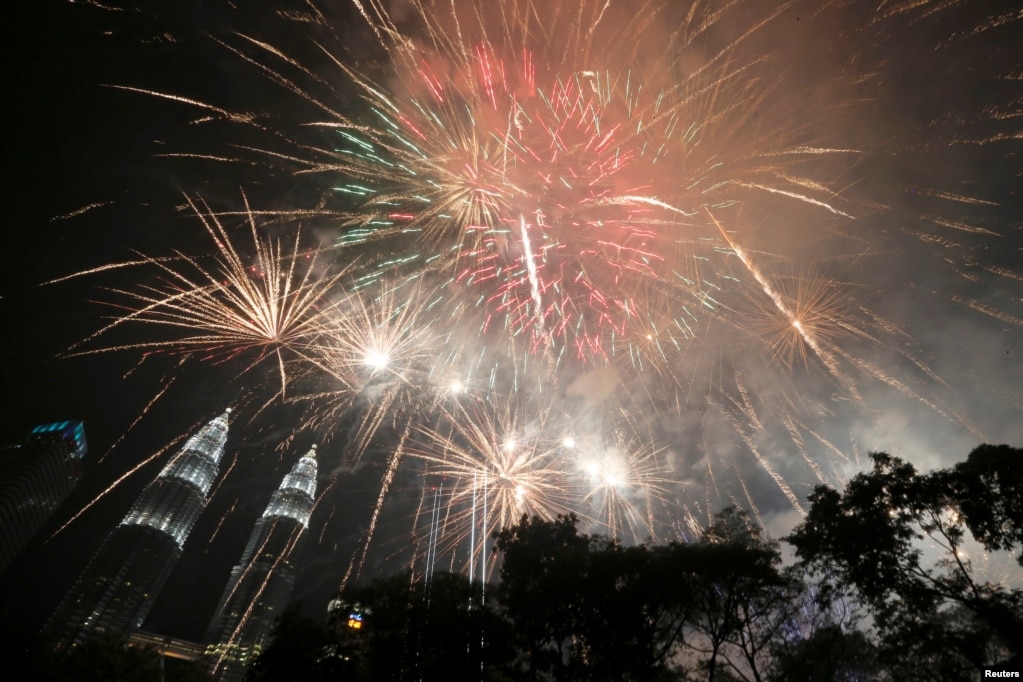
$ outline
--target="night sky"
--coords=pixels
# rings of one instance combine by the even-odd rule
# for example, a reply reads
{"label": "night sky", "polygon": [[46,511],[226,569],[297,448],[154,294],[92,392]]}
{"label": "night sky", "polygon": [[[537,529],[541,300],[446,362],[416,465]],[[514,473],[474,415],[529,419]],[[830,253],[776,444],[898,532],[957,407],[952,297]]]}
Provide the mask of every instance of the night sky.
{"label": "night sky", "polygon": [[[141,468],[58,534],[56,530],[133,467],[230,406],[238,406],[221,471],[230,469],[195,529],[145,629],[198,640],[254,522],[281,477],[314,442],[320,446],[320,487],[332,486],[315,511],[294,596],[316,615],[337,588],[368,524],[395,435],[385,428],[355,465],[347,458],[359,411],[307,427],[308,404],[279,404],[256,410],[280,381],[272,364],[245,373],[246,358],[210,363],[195,355],[127,350],[65,358],[68,349],[123,313],[127,298],[109,291],[156,284],[153,269],[127,268],[45,285],[49,281],[108,264],[180,252],[208,257],[212,243],[182,197],[200,196],[218,211],[238,210],[243,192],[263,207],[350,209],[330,189],[337,179],[295,173],[295,164],[273,164],[238,149],[297,149],[292,140],[327,147],[326,133],[301,126],[325,116],[229,49],[243,33],[271,42],[335,85],[318,89],[342,115],[363,121],[368,111],[357,90],[316,46],[387,85],[386,54],[352,4],[320,2],[322,23],[309,22],[309,4],[293,0],[101,3],[50,0],[20,4],[8,29],[21,39],[5,41],[2,266],[0,284],[4,442],[14,441],[38,422],[83,419],[90,447],[80,487],[1,581],[4,625],[41,625],[104,537],[167,457]],[[661,508],[667,527],[752,496],[771,534],[782,535],[799,519],[771,472],[803,499],[816,482],[779,413],[796,415],[804,448],[833,485],[863,466],[869,451],[887,450],[927,469],[956,462],[981,442],[1023,444],[1023,18],[1015,2],[965,2],[933,12],[884,3],[876,14],[806,0],[775,18],[738,50],[765,50],[780,84],[764,105],[765,122],[748,115],[723,157],[742,158],[741,145],[783,121],[795,145],[859,149],[789,169],[821,180],[845,216],[771,197],[720,210],[736,217],[734,234],[779,282],[798,278],[809,259],[863,334],[846,333],[833,342],[842,371],[829,373],[818,355],[789,367],[751,340],[735,341],[762,314],[764,301],[727,303],[728,332],[709,324],[665,372],[602,372],[593,358],[559,364],[555,394],[574,413],[592,412],[589,401],[613,401],[663,447],[670,499],[687,512]],[[422,464],[407,464],[395,478],[361,577],[370,578],[408,566],[413,512],[423,495]],[[110,85],[171,93],[234,111],[255,112],[263,128],[205,120],[202,109]],[[755,21],[758,2],[715,25],[704,43],[708,55],[728,44],[738,27]],[[323,216],[300,221],[311,245],[332,243],[337,227]],[[415,12],[395,1],[392,15],[401,31],[421,36]],[[134,327],[77,348],[96,349],[133,342]],[[237,154],[240,161],[227,163],[169,156],[176,153]],[[294,225],[281,220],[265,228],[273,236],[290,235]],[[707,460],[719,468],[720,484],[706,479]],[[666,392],[664,373],[687,378]],[[740,477],[749,493],[724,479]],[[765,404],[785,403],[775,414]]]}

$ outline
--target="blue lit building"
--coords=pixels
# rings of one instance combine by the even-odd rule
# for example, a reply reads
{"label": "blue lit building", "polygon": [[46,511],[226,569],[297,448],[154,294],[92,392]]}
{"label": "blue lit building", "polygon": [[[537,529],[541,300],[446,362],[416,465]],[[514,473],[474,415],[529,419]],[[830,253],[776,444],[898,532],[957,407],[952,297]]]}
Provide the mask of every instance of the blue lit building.
{"label": "blue lit building", "polygon": [[114,632],[129,634],[140,627],[169,575],[195,522],[205,507],[207,495],[217,475],[227,438],[229,409],[194,434],[153,481],[143,491],[127,515],[106,539],[46,626],[58,639],[58,647],[65,648],[74,646],[95,633]]}
{"label": "blue lit building", "polygon": [[67,497],[81,479],[82,459],[88,450],[82,421],[64,421],[36,426],[28,435],[17,443],[0,449],[0,573],[6,569],[39,529]]}
{"label": "blue lit building", "polygon": [[276,619],[286,605],[291,593],[295,578],[294,560],[308,524],[316,493],[316,445],[300,459],[284,478],[255,526],[238,564],[234,567],[206,634],[206,653],[215,679],[231,682],[244,679],[247,667],[266,645]]}

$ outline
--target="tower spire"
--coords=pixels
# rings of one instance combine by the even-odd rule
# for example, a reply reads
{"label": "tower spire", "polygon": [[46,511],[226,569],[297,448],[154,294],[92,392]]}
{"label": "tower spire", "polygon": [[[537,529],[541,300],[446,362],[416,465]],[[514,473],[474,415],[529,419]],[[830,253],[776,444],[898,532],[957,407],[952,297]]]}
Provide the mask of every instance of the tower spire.
{"label": "tower spire", "polygon": [[128,513],[106,539],[50,620],[48,627],[58,635],[60,647],[74,646],[93,633],[113,632],[128,633],[138,628],[146,617],[182,550],[183,545],[195,522],[205,507],[207,495],[217,475],[227,438],[230,408],[197,431],[144,490]]}
{"label": "tower spire", "polygon": [[304,528],[307,527],[316,492],[317,463],[316,458],[316,447],[315,443],[306,454],[300,458],[291,470],[284,478],[275,492],[263,514],[263,518],[288,517],[300,522]]}
{"label": "tower spire", "polygon": [[243,680],[248,665],[266,644],[275,619],[289,599],[295,577],[295,561],[315,502],[317,469],[316,444],[294,464],[272,495],[268,505],[256,523],[239,563],[234,567],[205,637],[206,653],[215,678],[224,681]]}

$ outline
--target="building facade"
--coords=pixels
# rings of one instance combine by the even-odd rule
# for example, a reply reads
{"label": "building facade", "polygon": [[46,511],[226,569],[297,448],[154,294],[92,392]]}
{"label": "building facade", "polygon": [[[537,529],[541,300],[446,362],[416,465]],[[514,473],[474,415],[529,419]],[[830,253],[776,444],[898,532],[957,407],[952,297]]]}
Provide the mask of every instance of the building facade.
{"label": "building facade", "polygon": [[194,434],[153,481],[143,491],[127,515],[106,539],[49,621],[48,628],[57,638],[59,648],[71,648],[94,633],[114,632],[129,634],[140,627],[169,575],[195,522],[205,507],[207,495],[217,475],[228,433],[229,409]]}
{"label": "building facade", "polygon": [[36,426],[28,435],[17,443],[0,448],[0,574],[8,567],[39,529],[67,497],[81,478],[82,460],[88,450],[82,421],[65,421]]}
{"label": "building facade", "polygon": [[295,580],[295,561],[315,501],[317,466],[314,447],[299,460],[277,488],[263,514],[257,521],[239,562],[233,569],[206,634],[206,654],[215,679],[231,682],[244,679],[247,667],[266,645],[276,620],[287,603]]}

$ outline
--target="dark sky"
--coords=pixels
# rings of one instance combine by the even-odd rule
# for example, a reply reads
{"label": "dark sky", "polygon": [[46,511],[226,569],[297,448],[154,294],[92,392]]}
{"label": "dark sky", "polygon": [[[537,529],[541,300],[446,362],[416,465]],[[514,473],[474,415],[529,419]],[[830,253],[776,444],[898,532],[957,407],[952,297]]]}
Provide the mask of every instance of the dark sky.
{"label": "dark sky", "polygon": [[[281,90],[221,44],[238,32],[259,36],[299,55],[311,70],[339,76],[314,46],[318,40],[342,60],[384,74],[372,35],[349,4],[331,8],[330,28],[288,19],[288,11],[306,11],[306,3],[285,0],[235,3],[224,0],[120,3],[48,1],[20,3],[9,29],[21,39],[5,41],[2,261],[0,283],[4,441],[14,440],[40,420],[83,419],[91,447],[84,480],[42,535],[47,537],[133,466],[232,404],[250,403],[273,372],[238,378],[239,365],[121,352],[66,358],[61,354],[117,314],[107,287],[136,287],[153,274],[124,270],[42,286],[53,278],[145,255],[209,252],[209,239],[182,207],[184,191],[222,208],[238,206],[240,190],[292,208],[310,205],[324,188],[279,169],[166,158],[165,152],[221,153],[232,145],[272,146],[279,143],[272,133],[197,121],[197,108],[108,87],[119,85],[172,93],[234,109],[264,112],[280,125],[314,116],[291,94]],[[817,431],[843,455],[820,454],[835,475],[849,475],[870,450],[890,450],[926,468],[950,464],[983,440],[1023,445],[1023,196],[1023,76],[1022,23],[1011,2],[963,2],[930,16],[922,9],[871,16],[854,10],[816,12],[823,3],[801,2],[751,42],[770,46],[779,62],[782,95],[800,100],[794,129],[821,146],[870,149],[846,169],[838,159],[822,168],[857,217],[818,239],[857,247],[840,253],[825,244],[813,258],[840,283],[856,320],[879,321],[865,333],[842,341],[850,366],[872,377],[853,399],[804,367],[785,373],[793,412],[821,414]],[[254,520],[283,474],[314,441],[322,446],[322,486],[343,456],[350,422],[338,421],[328,434],[299,428],[301,408],[286,405],[260,414],[242,413],[234,423],[222,471],[236,463],[199,522],[147,628],[198,639]],[[783,533],[797,518],[755,457],[735,455],[751,440],[801,496],[814,484],[799,458],[772,454],[794,449],[785,428],[748,429],[702,413],[748,414],[727,405],[727,383],[742,374],[749,387],[776,382],[774,375],[736,359],[691,370],[708,373],[717,397],[666,415],[655,429],[672,443],[679,484],[700,503],[706,498],[700,462],[722,458],[724,470],[743,471],[773,533]],[[142,469],[45,544],[40,537],[2,580],[5,624],[44,621],[93,550],[165,459]],[[336,588],[368,520],[387,456],[385,436],[356,471],[344,475],[316,510],[296,596],[316,614]],[[401,567],[413,510],[422,491],[413,466],[397,476],[382,533],[363,574]],[[359,112],[352,86],[335,86],[338,110]],[[765,228],[751,237],[760,256],[771,253],[773,234]],[[392,8],[403,29],[416,32],[416,19],[396,2]],[[729,19],[739,24],[758,12],[753,2]],[[136,424],[146,405],[167,385],[169,389]],[[639,394],[642,376],[618,390]],[[716,491],[711,506],[727,504],[729,495]],[[791,220],[811,222],[810,211]]]}

